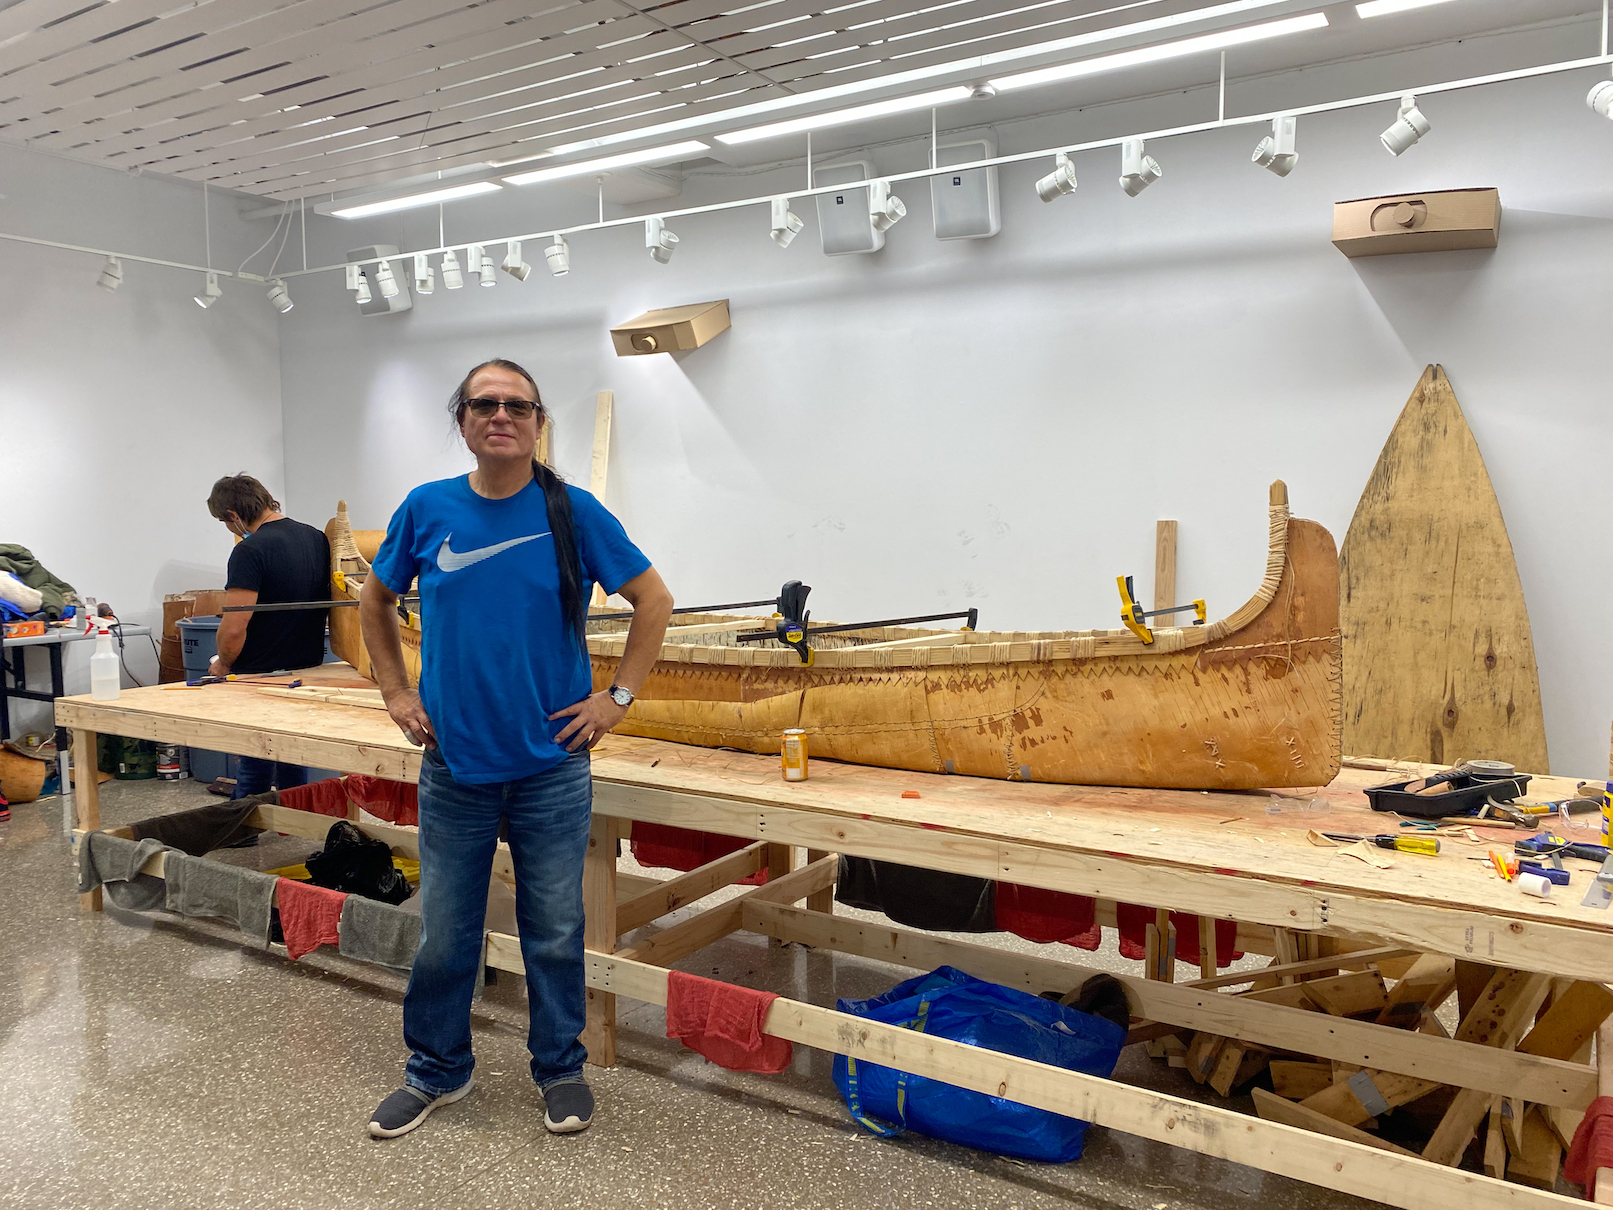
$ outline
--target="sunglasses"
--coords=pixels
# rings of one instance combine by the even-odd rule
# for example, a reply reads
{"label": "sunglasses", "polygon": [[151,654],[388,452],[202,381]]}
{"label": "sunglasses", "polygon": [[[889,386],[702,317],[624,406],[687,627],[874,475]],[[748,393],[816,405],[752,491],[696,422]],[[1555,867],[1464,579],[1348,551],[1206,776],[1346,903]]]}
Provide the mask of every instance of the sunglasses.
{"label": "sunglasses", "polygon": [[497,400],[486,398],[476,398],[467,401],[466,406],[470,413],[479,418],[492,418],[502,405],[510,419],[521,420],[529,418],[540,408],[537,402],[522,400]]}

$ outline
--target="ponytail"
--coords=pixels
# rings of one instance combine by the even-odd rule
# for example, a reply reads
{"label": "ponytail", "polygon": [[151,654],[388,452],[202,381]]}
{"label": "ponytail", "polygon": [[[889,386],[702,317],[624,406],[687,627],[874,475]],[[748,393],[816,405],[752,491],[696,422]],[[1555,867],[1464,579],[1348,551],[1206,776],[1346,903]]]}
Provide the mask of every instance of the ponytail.
{"label": "ponytail", "polygon": [[[558,474],[534,455],[532,463],[533,477],[543,492],[558,565],[560,604],[565,631],[580,650],[586,651],[586,613],[588,604],[576,538],[572,506],[567,488]],[[487,368],[498,368],[518,374],[531,385],[538,408],[539,432],[549,419],[536,384],[524,367],[505,359],[492,359],[476,366],[467,374],[451,397],[450,407],[456,426],[462,425],[469,398],[469,386],[477,373]]]}

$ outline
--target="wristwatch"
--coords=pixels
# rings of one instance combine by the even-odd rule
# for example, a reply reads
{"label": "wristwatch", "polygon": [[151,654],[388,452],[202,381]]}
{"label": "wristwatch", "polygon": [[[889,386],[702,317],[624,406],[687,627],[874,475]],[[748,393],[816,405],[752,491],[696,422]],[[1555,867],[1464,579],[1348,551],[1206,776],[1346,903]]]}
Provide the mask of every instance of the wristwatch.
{"label": "wristwatch", "polygon": [[634,693],[623,686],[613,684],[608,690],[609,695],[616,704],[624,708],[630,706],[635,699]]}

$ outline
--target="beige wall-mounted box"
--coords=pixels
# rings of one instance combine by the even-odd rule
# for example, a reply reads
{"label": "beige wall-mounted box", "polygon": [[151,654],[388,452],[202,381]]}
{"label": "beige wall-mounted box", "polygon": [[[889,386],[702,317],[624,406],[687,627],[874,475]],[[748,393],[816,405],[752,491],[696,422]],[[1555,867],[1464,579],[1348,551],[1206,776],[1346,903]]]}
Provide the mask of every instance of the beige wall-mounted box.
{"label": "beige wall-mounted box", "polygon": [[1496,247],[1502,209],[1497,188],[1424,192],[1335,203],[1333,244],[1349,257]]}
{"label": "beige wall-mounted box", "polygon": [[627,323],[611,328],[611,337],[617,356],[628,356],[696,349],[730,327],[729,300],[723,300],[650,311]]}

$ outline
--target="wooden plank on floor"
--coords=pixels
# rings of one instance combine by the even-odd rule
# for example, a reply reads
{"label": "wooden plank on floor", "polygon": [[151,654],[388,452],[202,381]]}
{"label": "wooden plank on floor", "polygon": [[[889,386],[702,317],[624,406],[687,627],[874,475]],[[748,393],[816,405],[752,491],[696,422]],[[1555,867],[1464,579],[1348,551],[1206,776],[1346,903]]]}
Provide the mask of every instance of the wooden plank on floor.
{"label": "wooden plank on floor", "polygon": [[1416,1153],[1311,1109],[1302,1103],[1294,1103],[1264,1089],[1257,1087],[1250,1091],[1260,1118],[1312,1131],[1334,1138],[1341,1139],[1408,1157],[1415,1157]]}

